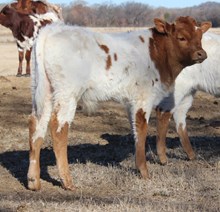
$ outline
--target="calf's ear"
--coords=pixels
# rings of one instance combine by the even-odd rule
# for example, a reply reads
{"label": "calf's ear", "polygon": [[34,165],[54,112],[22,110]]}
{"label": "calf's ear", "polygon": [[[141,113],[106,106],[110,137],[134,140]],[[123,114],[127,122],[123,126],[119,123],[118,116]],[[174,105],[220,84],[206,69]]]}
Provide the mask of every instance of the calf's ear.
{"label": "calf's ear", "polygon": [[200,27],[203,33],[205,33],[208,29],[212,27],[212,23],[210,22],[202,22]]}
{"label": "calf's ear", "polygon": [[164,34],[169,32],[170,28],[171,28],[169,24],[162,20],[157,18],[155,18],[154,21],[155,27],[157,31]]}
{"label": "calf's ear", "polygon": [[2,26],[8,27],[7,22],[8,22],[7,19],[8,19],[5,14],[1,13],[0,14],[0,25],[4,25]]}

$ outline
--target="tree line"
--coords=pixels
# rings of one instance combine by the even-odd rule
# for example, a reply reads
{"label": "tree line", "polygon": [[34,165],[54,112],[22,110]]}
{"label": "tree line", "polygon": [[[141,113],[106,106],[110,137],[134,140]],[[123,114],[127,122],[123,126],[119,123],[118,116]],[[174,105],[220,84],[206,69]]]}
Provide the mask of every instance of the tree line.
{"label": "tree line", "polygon": [[[131,2],[128,2],[117,5],[116,4],[106,3],[90,5],[84,0],[76,0],[67,5],[62,5],[64,19],[66,23],[82,26],[97,27],[145,27],[152,26],[154,17],[161,18],[169,22],[173,22],[178,16],[191,16],[195,18],[198,22],[207,21],[211,21],[214,28],[215,27],[220,27],[220,3],[214,2],[207,2],[196,6],[184,8],[179,8],[173,9],[162,7],[155,8],[147,4]],[[4,5],[5,4],[0,4],[0,10]]]}
{"label": "tree line", "polygon": [[191,16],[195,18],[198,22],[207,21],[212,21],[213,27],[220,27],[220,3],[214,2],[209,2],[201,4],[197,6],[190,7],[178,9],[172,9],[161,7],[155,8],[147,4],[140,3],[130,2],[123,3],[119,5],[111,4],[106,3],[89,6],[87,2],[83,0],[78,0],[71,3],[67,6],[63,5],[63,12],[64,18],[67,23],[74,24],[82,26],[99,27],[142,27],[151,26],[153,23],[153,19],[156,17],[164,19],[169,22],[173,22],[178,16]]}

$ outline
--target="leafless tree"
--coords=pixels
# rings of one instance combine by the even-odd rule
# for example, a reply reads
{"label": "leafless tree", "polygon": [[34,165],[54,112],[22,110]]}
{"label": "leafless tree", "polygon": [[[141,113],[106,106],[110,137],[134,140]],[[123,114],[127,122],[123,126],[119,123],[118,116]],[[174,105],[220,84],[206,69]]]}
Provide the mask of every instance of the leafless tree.
{"label": "leafless tree", "polygon": [[[84,26],[101,27],[109,27],[113,26],[118,27],[124,27],[128,26],[133,27],[138,27],[151,26],[153,23],[153,19],[156,17],[162,18],[169,22],[173,22],[178,16],[186,16],[188,15],[193,17],[200,22],[207,20],[212,21],[213,27],[220,27],[220,3],[214,2],[208,2],[197,6],[189,7],[181,9],[179,8],[173,9],[162,7],[154,8],[146,4],[132,2],[128,2],[121,4],[102,3],[102,4],[89,5],[86,1],[82,0],[76,0],[67,5],[61,5],[63,8],[63,16],[66,23]],[[0,4],[0,10],[4,5],[5,4]]]}

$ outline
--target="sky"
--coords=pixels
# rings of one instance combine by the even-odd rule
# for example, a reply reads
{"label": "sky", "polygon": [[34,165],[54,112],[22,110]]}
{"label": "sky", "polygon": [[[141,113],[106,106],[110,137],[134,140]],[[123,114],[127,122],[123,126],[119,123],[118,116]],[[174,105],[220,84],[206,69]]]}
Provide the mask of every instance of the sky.
{"label": "sky", "polygon": [[[220,0],[124,0],[126,1],[120,0],[85,0],[88,4],[89,5],[106,3],[117,4],[119,4],[127,2],[138,2],[147,4],[150,6],[155,7],[159,7],[161,6],[169,8],[181,8],[194,6],[209,1],[219,2],[220,4]],[[75,1],[69,0],[50,0],[47,2],[59,4],[63,4],[67,5]],[[0,0],[0,3],[8,3],[12,2],[12,0]]]}

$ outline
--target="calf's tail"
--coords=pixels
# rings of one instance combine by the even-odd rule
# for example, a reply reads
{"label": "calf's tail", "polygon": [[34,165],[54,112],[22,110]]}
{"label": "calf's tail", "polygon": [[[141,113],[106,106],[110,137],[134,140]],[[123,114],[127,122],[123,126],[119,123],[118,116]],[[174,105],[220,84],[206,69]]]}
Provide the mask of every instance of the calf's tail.
{"label": "calf's tail", "polygon": [[45,69],[44,60],[44,51],[45,51],[44,47],[47,36],[47,30],[43,29],[39,34],[38,38],[36,40],[32,50],[32,111],[39,118],[47,111],[47,113],[50,113],[51,101],[51,86]]}

